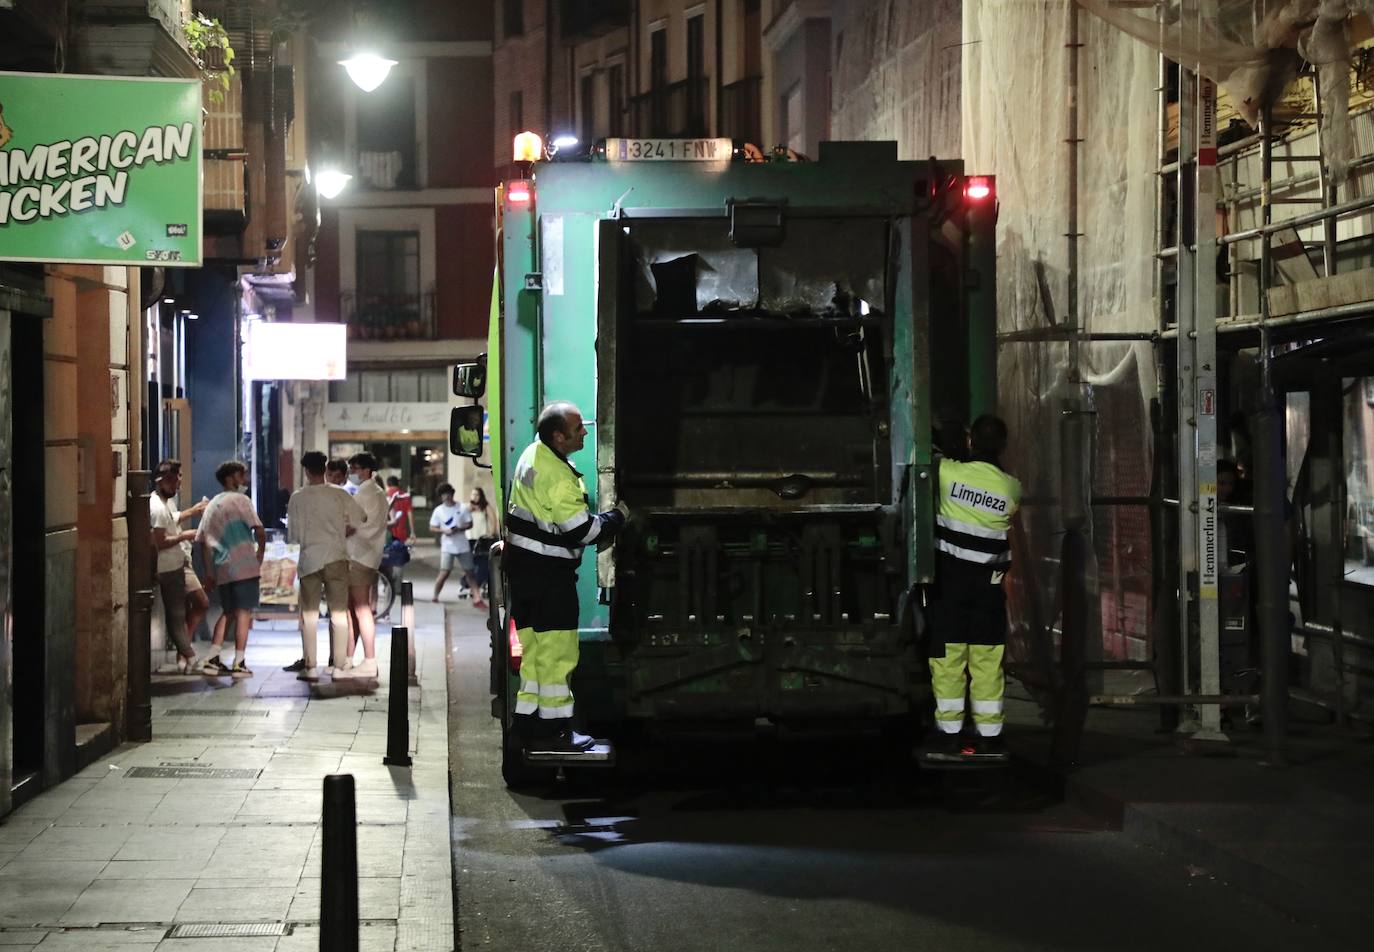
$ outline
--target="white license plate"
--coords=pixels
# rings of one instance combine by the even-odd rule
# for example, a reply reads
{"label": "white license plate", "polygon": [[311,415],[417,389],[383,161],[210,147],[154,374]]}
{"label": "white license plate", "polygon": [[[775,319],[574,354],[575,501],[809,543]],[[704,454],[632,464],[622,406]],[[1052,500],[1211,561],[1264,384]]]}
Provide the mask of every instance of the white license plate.
{"label": "white license plate", "polygon": [[668,139],[610,138],[606,140],[606,159],[613,162],[640,161],[719,161],[731,159],[733,150],[732,139],[725,138]]}

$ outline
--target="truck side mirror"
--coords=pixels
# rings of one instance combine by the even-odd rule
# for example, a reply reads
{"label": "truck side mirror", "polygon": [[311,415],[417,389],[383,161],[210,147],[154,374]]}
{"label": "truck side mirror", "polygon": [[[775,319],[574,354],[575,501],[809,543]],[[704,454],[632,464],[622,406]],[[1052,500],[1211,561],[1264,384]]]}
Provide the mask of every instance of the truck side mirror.
{"label": "truck side mirror", "polygon": [[450,452],[454,455],[470,458],[476,460],[482,455],[484,420],[484,412],[482,406],[455,407],[451,411],[449,435]]}
{"label": "truck side mirror", "polygon": [[481,398],[485,394],[486,378],[486,354],[481,354],[475,362],[461,363],[454,366],[452,389],[454,395],[476,400]]}

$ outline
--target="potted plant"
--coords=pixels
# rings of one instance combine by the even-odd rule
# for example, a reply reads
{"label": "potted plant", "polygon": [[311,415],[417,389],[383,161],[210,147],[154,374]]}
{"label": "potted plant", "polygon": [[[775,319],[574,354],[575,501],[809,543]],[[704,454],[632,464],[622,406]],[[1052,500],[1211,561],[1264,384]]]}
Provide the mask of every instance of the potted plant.
{"label": "potted plant", "polygon": [[234,53],[227,32],[219,20],[198,13],[192,15],[183,25],[189,51],[200,67],[209,90],[209,98],[212,103],[222,102],[225,94],[229,89],[234,71],[233,67]]}

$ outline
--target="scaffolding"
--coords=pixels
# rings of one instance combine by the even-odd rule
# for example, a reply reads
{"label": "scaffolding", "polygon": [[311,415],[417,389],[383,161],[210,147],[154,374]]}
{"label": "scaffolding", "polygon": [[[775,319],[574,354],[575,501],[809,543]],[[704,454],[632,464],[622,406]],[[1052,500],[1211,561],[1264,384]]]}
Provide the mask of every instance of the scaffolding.
{"label": "scaffolding", "polygon": [[[1320,598],[1311,619],[1290,620],[1289,470],[1285,465],[1285,394],[1308,386],[1318,409],[1341,411],[1340,378],[1321,380],[1339,366],[1305,346],[1329,335],[1331,326],[1374,315],[1374,281],[1362,296],[1358,281],[1334,289],[1342,255],[1341,238],[1369,237],[1374,198],[1357,195],[1374,154],[1333,161],[1322,84],[1332,73],[1306,64],[1295,79],[1312,97],[1303,110],[1276,117],[1272,101],[1260,108],[1257,131],[1219,142],[1218,91],[1206,60],[1176,62],[1163,52],[1157,58],[1152,271],[1153,327],[1095,329],[1079,318],[1080,241],[1087,239],[1080,218],[1080,156],[1084,145],[1078,77],[1085,46],[1078,3],[1064,3],[1065,303],[1063,320],[1002,329],[1002,350],[1063,347],[1065,376],[1056,437],[1063,459],[1058,486],[1038,496],[1032,488],[1026,504],[1058,510],[1050,525],[1062,538],[1057,558],[1038,553],[1033,571],[1054,581],[1029,585],[1032,645],[1018,672],[1050,699],[1059,759],[1076,760],[1083,715],[1089,705],[1158,705],[1163,725],[1204,741],[1224,743],[1223,711],[1234,707],[1261,714],[1270,761],[1284,762],[1290,693],[1330,708],[1338,724],[1348,723],[1353,681],[1347,646],[1369,651],[1374,639],[1344,629],[1345,465],[1340,423],[1323,426],[1324,444],[1305,453],[1312,522]],[[1151,404],[1152,468],[1148,493],[1102,492],[1073,462],[1094,458],[1095,395],[1080,374],[1083,347],[1104,344],[1149,346],[1156,370]],[[1154,612],[1149,657],[1106,657],[1090,610],[1099,571],[1093,556],[1093,514],[1131,508],[1148,512]],[[1246,521],[1253,541],[1244,572],[1256,592],[1246,614],[1258,630],[1258,677],[1236,678],[1223,671],[1224,642],[1235,640],[1218,606],[1228,575],[1225,525]],[[1161,0],[1155,8],[1159,50],[1204,50],[1217,0]],[[1237,429],[1249,430],[1253,502],[1227,505],[1218,495],[1219,438]],[[1289,689],[1293,635],[1329,654],[1334,690],[1326,697]],[[1153,692],[1107,690],[1101,683],[1104,672],[1143,672],[1153,676]],[[1058,607],[1058,625],[1041,617],[1047,594]],[[1318,366],[1317,376],[1296,381],[1286,369]],[[1374,105],[1355,116],[1374,131]],[[1350,170],[1344,202],[1337,181]],[[1248,386],[1238,386],[1238,367],[1250,374]]]}

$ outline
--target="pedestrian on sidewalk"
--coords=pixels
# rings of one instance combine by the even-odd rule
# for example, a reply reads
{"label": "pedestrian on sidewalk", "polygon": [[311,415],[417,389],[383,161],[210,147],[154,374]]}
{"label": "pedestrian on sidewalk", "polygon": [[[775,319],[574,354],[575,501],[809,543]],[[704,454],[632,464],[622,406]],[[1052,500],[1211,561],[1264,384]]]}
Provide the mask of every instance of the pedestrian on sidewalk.
{"label": "pedestrian on sidewalk", "polygon": [[[365,514],[352,497],[325,482],[327,459],[323,453],[311,450],[302,457],[302,468],[306,485],[292,494],[288,506],[288,541],[299,545],[298,575],[300,587],[299,611],[303,648],[298,679],[314,681],[320,678],[315,661],[319,610],[323,591],[330,619],[332,657],[337,661],[345,656],[348,627],[348,554],[346,539],[365,523]],[[328,673],[333,676],[337,668],[331,667]]]}
{"label": "pedestrian on sidewalk", "polygon": [[326,465],[326,472],[325,479],[328,484],[352,493],[348,480],[348,465],[346,459],[336,457],[329,459]]}
{"label": "pedestrian on sidewalk", "polygon": [[451,484],[443,483],[436,489],[441,501],[431,512],[430,528],[440,536],[440,571],[435,583],[433,601],[438,602],[443,588],[456,565],[462,573],[462,583],[468,586],[476,599],[480,601],[480,594],[472,577],[473,563],[470,545],[465,533],[473,525],[471,513],[467,505],[455,502],[455,489]]}
{"label": "pedestrian on sidewalk", "polygon": [[349,458],[349,480],[357,489],[354,500],[364,512],[366,521],[347,541],[349,560],[349,611],[356,625],[357,639],[363,643],[364,661],[355,668],[352,663],[356,644],[350,632],[347,654],[343,661],[343,675],[364,678],[377,678],[376,646],[373,600],[385,542],[388,537],[387,524],[388,503],[384,491],[374,478],[376,461],[372,454],[364,452]]}
{"label": "pedestrian on sidewalk", "polygon": [[[251,677],[253,673],[246,665],[246,648],[253,612],[259,605],[261,566],[265,552],[266,532],[247,493],[247,465],[236,459],[220,464],[215,475],[223,489],[209,503],[196,536],[206,570],[206,588],[219,593],[222,612],[214,627],[210,656],[201,667],[202,674],[213,676]],[[220,655],[230,623],[234,626],[235,659],[232,668],[224,664]]]}
{"label": "pedestrian on sidewalk", "polygon": [[405,544],[415,536],[413,513],[413,502],[411,493],[402,488],[398,477],[392,476],[387,478],[387,494],[389,506],[388,523],[392,537]]}
{"label": "pedestrian on sidewalk", "polygon": [[938,753],[950,757],[962,756],[965,746],[960,738],[965,722],[965,695],[971,699],[973,720],[978,736],[972,748],[979,754],[1001,754],[1005,681],[1003,667],[1007,622],[1003,580],[1013,561],[1008,536],[1019,506],[1021,487],[1019,481],[999,467],[1008,439],[1007,425],[999,418],[985,414],[973,422],[968,436],[968,461],[940,458],[937,471],[936,580],[928,610],[931,638],[929,661],[941,746]]}
{"label": "pedestrian on sidewalk", "polygon": [[182,480],[180,460],[164,459],[157,466],[153,491],[149,502],[152,545],[156,553],[157,578],[164,609],[167,632],[178,650],[178,671],[187,674],[197,673],[197,659],[191,640],[208,607],[208,601],[191,564],[191,542],[196,538],[196,530],[181,528],[205,511],[205,499],[183,511],[176,508],[176,499]]}
{"label": "pedestrian on sidewalk", "polygon": [[[496,510],[489,504],[482,488],[474,487],[469,498],[469,505],[473,526],[465,532],[471,546],[474,566],[473,573],[479,593],[486,595],[490,572],[490,549],[500,536],[500,525]],[[472,603],[477,608],[487,608],[485,603],[479,598]]]}

